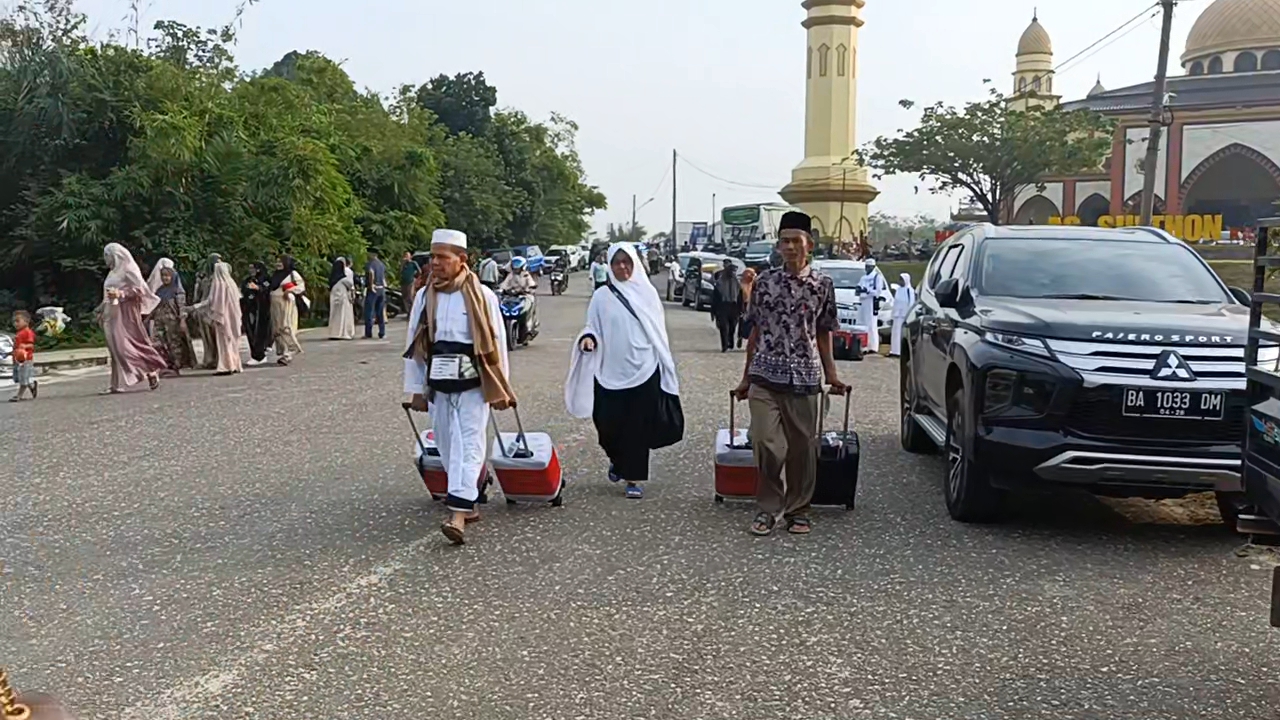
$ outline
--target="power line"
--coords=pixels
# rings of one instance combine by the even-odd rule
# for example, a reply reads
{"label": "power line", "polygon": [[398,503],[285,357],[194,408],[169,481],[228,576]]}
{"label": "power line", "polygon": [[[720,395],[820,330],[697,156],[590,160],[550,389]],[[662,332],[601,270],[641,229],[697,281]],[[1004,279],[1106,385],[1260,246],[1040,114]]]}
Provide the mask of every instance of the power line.
{"label": "power line", "polygon": [[[1133,25],[1123,32],[1104,43],[1099,45],[1086,55],[1077,54],[1079,60],[1073,64],[1067,63],[1062,63],[1062,70],[1055,70],[1055,74],[1060,74],[1080,66],[1085,61],[1137,30],[1146,27],[1143,23]],[[1160,11],[1156,9],[1147,19],[1154,18]]]}
{"label": "power line", "polygon": [[679,155],[679,159],[696,171],[706,176],[728,185],[752,189],[765,189],[777,191],[778,186],[749,183],[731,180],[720,176],[703,169],[683,155]]}
{"label": "power line", "polygon": [[1112,30],[1074,55],[1059,63],[1054,69],[1055,73],[1094,48],[1103,43],[1116,34],[1121,32],[1154,9],[1159,10],[1159,3],[1157,2],[1145,8],[1136,15]]}

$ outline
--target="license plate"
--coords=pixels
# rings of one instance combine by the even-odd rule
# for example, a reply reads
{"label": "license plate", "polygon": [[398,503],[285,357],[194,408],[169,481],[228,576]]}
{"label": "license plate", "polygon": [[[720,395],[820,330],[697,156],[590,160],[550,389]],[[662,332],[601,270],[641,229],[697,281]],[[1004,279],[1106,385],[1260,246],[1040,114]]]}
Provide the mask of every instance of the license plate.
{"label": "license plate", "polygon": [[1123,393],[1122,415],[1133,417],[1161,417],[1220,420],[1224,415],[1225,396],[1222,392],[1152,388],[1124,388]]}

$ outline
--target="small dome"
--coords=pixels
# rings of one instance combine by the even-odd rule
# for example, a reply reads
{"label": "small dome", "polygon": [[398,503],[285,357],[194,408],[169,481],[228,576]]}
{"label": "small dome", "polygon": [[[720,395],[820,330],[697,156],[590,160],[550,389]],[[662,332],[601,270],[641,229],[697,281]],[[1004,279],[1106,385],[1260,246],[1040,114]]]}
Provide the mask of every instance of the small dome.
{"label": "small dome", "polygon": [[1218,53],[1240,50],[1280,47],[1280,0],[1216,0],[1200,14],[1189,34],[1182,59],[1185,63]]}
{"label": "small dome", "polygon": [[1033,54],[1052,54],[1052,44],[1048,33],[1039,22],[1037,17],[1033,16],[1033,20],[1022,35],[1019,41],[1017,51],[1018,56]]}
{"label": "small dome", "polygon": [[1100,80],[1100,74],[1095,84],[1092,89],[1088,93],[1088,97],[1094,97],[1104,92],[1106,92],[1106,88],[1102,84]]}

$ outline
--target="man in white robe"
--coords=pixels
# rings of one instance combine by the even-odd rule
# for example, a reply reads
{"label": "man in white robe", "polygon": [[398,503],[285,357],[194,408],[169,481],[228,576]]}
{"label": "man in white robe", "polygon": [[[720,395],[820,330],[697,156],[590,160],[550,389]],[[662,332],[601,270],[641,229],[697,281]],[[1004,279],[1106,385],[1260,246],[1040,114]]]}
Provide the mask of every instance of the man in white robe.
{"label": "man in white robe", "polygon": [[856,290],[860,299],[857,320],[857,324],[866,330],[866,343],[865,350],[869,353],[876,354],[880,353],[880,339],[877,320],[876,304],[881,295],[887,288],[883,275],[876,270],[876,261],[872,259],[867,259],[864,264],[865,274],[858,284]]}
{"label": "man in white robe", "polygon": [[900,276],[900,287],[895,291],[892,315],[893,321],[891,335],[890,357],[896,357],[900,355],[905,320],[916,298],[910,275],[904,272]]}
{"label": "man in white robe", "polygon": [[[463,544],[465,524],[478,518],[476,507],[487,457],[490,406],[500,410],[515,406],[515,398],[507,381],[509,370],[506,341],[498,299],[467,267],[467,237],[459,231],[436,230],[432,243],[432,282],[417,293],[412,306],[404,368],[404,392],[410,395],[413,409],[431,414],[437,446],[448,477],[448,492],[445,502],[450,514],[441,531],[455,544]],[[472,306],[483,302],[490,338],[478,343],[474,329],[484,324],[471,317]],[[425,316],[434,303],[434,322]]]}

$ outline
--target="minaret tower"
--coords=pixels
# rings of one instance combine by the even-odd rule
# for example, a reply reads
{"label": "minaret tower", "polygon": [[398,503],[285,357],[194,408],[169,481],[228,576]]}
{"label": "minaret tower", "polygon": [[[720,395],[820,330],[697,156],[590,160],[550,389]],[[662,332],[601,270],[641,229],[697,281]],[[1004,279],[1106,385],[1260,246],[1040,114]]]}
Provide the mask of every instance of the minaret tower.
{"label": "minaret tower", "polygon": [[869,181],[867,169],[858,166],[852,156],[855,148],[858,29],[864,24],[859,14],[866,0],[804,0],[802,6],[808,13],[802,25],[807,31],[807,61],[805,158],[792,172],[792,181],[779,192],[785,200],[813,216],[815,229],[826,239],[851,240],[867,230],[868,206],[880,193]]}
{"label": "minaret tower", "polygon": [[1007,100],[1011,109],[1024,111],[1032,107],[1057,107],[1061,96],[1053,94],[1054,66],[1052,44],[1048,33],[1039,22],[1037,14],[1033,11],[1033,19],[1019,40],[1016,57],[1016,68],[1013,74],[1013,89]]}

